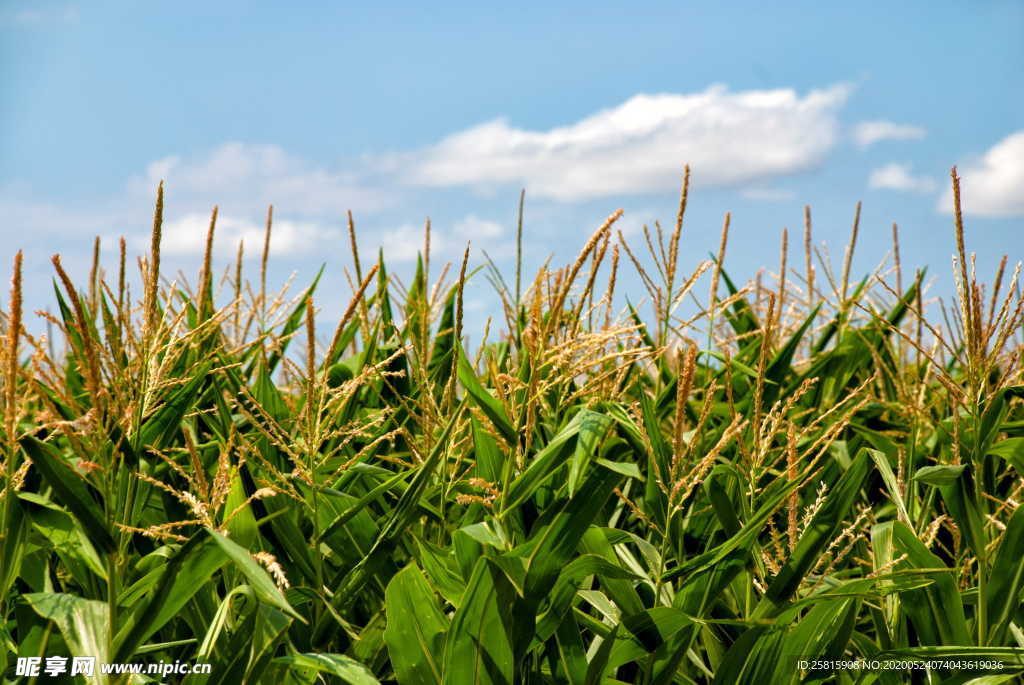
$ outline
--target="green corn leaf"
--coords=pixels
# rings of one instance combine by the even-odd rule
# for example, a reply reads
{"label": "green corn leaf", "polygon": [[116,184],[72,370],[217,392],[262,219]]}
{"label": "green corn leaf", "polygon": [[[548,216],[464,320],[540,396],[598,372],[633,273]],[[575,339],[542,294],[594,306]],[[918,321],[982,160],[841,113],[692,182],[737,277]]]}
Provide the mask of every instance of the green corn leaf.
{"label": "green corn leaf", "polygon": [[581,538],[590,526],[600,522],[597,518],[621,477],[618,473],[598,466],[592,473],[578,493],[568,501],[541,534],[527,560],[526,597],[528,601],[538,602],[549,590],[563,566],[569,559],[577,547]]}
{"label": "green corn leaf", "polygon": [[1018,507],[1008,521],[999,546],[994,556],[984,599],[987,603],[989,625],[987,639],[992,645],[999,645],[1004,642],[1010,624],[1015,618],[1020,605],[1021,592],[1024,587],[1024,508]]}
{"label": "green corn leaf", "polygon": [[769,586],[764,599],[754,612],[754,617],[767,617],[778,611],[793,594],[805,576],[817,563],[826,546],[835,538],[843,522],[851,513],[864,481],[868,474],[870,465],[867,453],[862,451],[850,466],[827,496],[824,503],[812,519],[797,544],[789,559]]}
{"label": "green corn leaf", "polygon": [[135,444],[139,447],[150,447],[154,449],[162,449],[180,431],[182,419],[192,408],[202,385],[207,381],[208,372],[212,365],[206,362],[195,371],[188,383],[176,389],[170,397],[140,426],[138,438]]}
{"label": "green corn leaf", "polygon": [[24,596],[25,601],[41,616],[54,622],[60,631],[73,656],[88,656],[95,657],[98,663],[110,663],[107,638],[109,621],[109,609],[107,603],[86,599],[66,593],[31,593]]}
{"label": "green corn leaf", "polygon": [[8,495],[4,497],[2,505],[4,514],[2,522],[4,535],[0,544],[0,596],[8,596],[8,592],[20,574],[21,561],[26,550],[25,545],[25,538],[28,519],[23,510],[23,506],[19,499]]}
{"label": "green corn leaf", "polygon": [[[40,505],[31,508],[31,512],[28,517],[34,530],[44,536],[79,584],[83,587],[89,587],[92,576],[105,580],[107,573],[102,560],[82,528],[76,522],[73,517],[54,505],[28,493],[20,493],[20,499]],[[15,534],[10,537],[8,541],[18,540],[17,529],[12,528]],[[11,559],[17,560],[19,556],[13,555]]]}
{"label": "green corn leaf", "polygon": [[478,379],[460,344],[458,350],[459,357],[458,368],[458,377],[464,389],[480,409],[494,425],[509,446],[517,445],[517,431],[513,426],[499,400],[484,388]]}
{"label": "green corn leaf", "polygon": [[515,607],[519,600],[514,587],[502,571],[488,559],[480,558],[467,585],[463,602],[453,618],[445,643],[443,681],[444,685],[512,685],[515,681],[515,631],[527,628],[518,624]]}
{"label": "green corn leaf", "polygon": [[754,627],[743,632],[726,653],[719,668],[714,675],[713,685],[725,685],[735,683],[771,683],[777,663],[782,662],[785,634],[780,631],[769,632],[763,627]]}
{"label": "green corn leaf", "polygon": [[[568,483],[568,490],[570,497],[574,494],[581,483],[590,460],[595,453],[611,422],[609,418],[601,414],[585,410],[580,413],[580,427],[574,451],[570,460]],[[621,468],[627,468],[624,464]],[[639,477],[639,471],[635,472]]]}
{"label": "green corn leaf", "polygon": [[31,436],[25,436],[19,443],[32,460],[34,466],[41,474],[53,491],[57,501],[67,507],[88,533],[91,541],[102,554],[113,552],[115,548],[114,540],[105,522],[105,517],[96,504],[85,481],[72,469],[54,447]]}
{"label": "green corn leaf", "polygon": [[935,465],[919,468],[914,475],[914,480],[929,485],[939,487],[951,485],[959,479],[965,469],[964,465]]}
{"label": "green corn leaf", "polygon": [[572,685],[581,685],[585,682],[588,665],[581,631],[572,613],[566,613],[556,632],[556,641],[558,648],[558,653],[561,666]]}
{"label": "green corn leaf", "polygon": [[526,470],[510,483],[502,505],[502,514],[519,506],[553,475],[557,468],[564,464],[575,447],[575,441],[589,415],[593,413],[588,410],[580,412],[546,444],[544,448],[532,458]]}
{"label": "green corn leaf", "polygon": [[[384,523],[373,546],[359,563],[345,575],[338,585],[332,604],[336,610],[342,610],[352,602],[370,577],[370,572],[393,549],[397,539],[416,512],[422,497],[447,447],[447,440],[466,405],[463,401],[452,415],[427,458],[418,468],[412,480]],[[329,624],[323,619],[314,630],[315,638],[321,638],[325,633]]]}
{"label": "green corn leaf", "polygon": [[223,535],[209,528],[206,532],[244,575],[260,600],[303,622],[306,620],[293,609],[268,573],[253,557],[247,550]]}
{"label": "green corn leaf", "polygon": [[997,456],[1005,460],[1011,464],[1019,477],[1024,477],[1024,437],[1015,437],[1005,439],[994,444],[988,450],[988,454]]}
{"label": "green corn leaf", "polygon": [[657,607],[624,617],[623,625],[640,643],[647,651],[652,652],[674,635],[679,631],[693,624],[691,619],[683,612],[675,608],[667,607]]}
{"label": "green corn leaf", "polygon": [[740,530],[724,542],[710,550],[688,560],[675,569],[666,572],[663,577],[663,581],[671,581],[677,578],[700,573],[729,557],[736,550],[748,550],[762,532],[766,521],[774,514],[791,493],[800,486],[799,480],[795,480],[780,488],[764,499],[760,507],[749,518]]}
{"label": "green corn leaf", "polygon": [[489,482],[496,483],[500,482],[505,460],[494,438],[481,424],[474,416],[471,421],[474,451],[476,462],[477,476]]}
{"label": "green corn leaf", "polygon": [[797,663],[801,660],[823,659],[821,660],[841,659],[851,634],[859,603],[852,599],[843,599],[820,600],[813,604],[808,612],[784,638],[782,648],[782,658],[778,662],[772,682],[797,682]]}
{"label": "green corn leaf", "polygon": [[910,522],[909,514],[907,510],[903,495],[899,487],[896,475],[893,472],[887,454],[875,449],[868,449],[868,452],[871,456],[882,478],[889,496],[895,504],[901,520],[908,523]]}
{"label": "green corn leaf", "polygon": [[254,611],[254,628],[248,636],[248,656],[242,682],[261,682],[277,651],[279,646],[286,637],[286,630],[294,621],[276,608],[261,603]]}
{"label": "green corn leaf", "polygon": [[301,670],[311,670],[339,679],[335,682],[347,683],[349,685],[381,685],[366,666],[344,655],[334,654],[315,653],[291,655],[275,658],[274,663],[285,664],[294,669]]}
{"label": "green corn leaf", "polygon": [[162,566],[162,571],[151,578],[152,588],[146,595],[148,601],[138,603],[126,621],[119,627],[115,640],[115,661],[128,661],[142,643],[175,617],[192,598],[205,587],[214,573],[228,562],[228,557],[204,531],[194,535],[170,555],[170,561]]}
{"label": "green corn leaf", "polygon": [[600,638],[602,640],[595,655],[588,664],[584,685],[599,685],[604,682],[607,671],[612,649],[616,642],[619,625],[615,625],[608,634]]}
{"label": "green corn leaf", "polygon": [[442,666],[441,659],[449,623],[447,618],[438,607],[434,594],[420,570],[414,565],[409,565],[393,577],[387,587],[386,595],[387,625],[384,636],[397,678],[404,685],[433,685],[442,683]]}
{"label": "green corn leaf", "polygon": [[978,476],[973,467],[969,468],[964,465],[960,469],[960,473],[958,477],[939,487],[946,508],[960,529],[964,539],[975,554],[983,554],[988,544],[988,537],[983,522],[983,514],[976,499],[972,480]]}
{"label": "green corn leaf", "polygon": [[[947,573],[933,574],[933,583],[927,587],[901,593],[901,601],[917,631],[921,642],[935,646],[950,645],[967,645],[971,643],[961,599],[952,570]],[[875,527],[891,527],[894,547],[897,553],[907,555],[907,560],[898,566],[922,569],[945,569],[943,562],[928,550],[908,526],[900,522],[886,522]]]}
{"label": "green corn leaf", "polygon": [[[626,579],[618,578],[615,574],[604,572],[601,579],[601,585],[617,606],[626,614],[635,614],[643,610],[644,606],[633,584]],[[608,539],[607,530],[592,525],[582,536],[579,549],[584,554],[580,558],[585,558],[592,555],[600,557],[608,563],[617,567],[621,565],[612,545]]]}

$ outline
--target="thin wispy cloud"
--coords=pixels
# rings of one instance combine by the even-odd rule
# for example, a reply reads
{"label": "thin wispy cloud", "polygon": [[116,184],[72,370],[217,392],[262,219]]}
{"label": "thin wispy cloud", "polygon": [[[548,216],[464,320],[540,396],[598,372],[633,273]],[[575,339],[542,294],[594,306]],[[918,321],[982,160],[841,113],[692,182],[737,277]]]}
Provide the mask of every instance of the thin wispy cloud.
{"label": "thin wispy cloud", "polygon": [[474,214],[470,214],[459,221],[453,226],[453,231],[455,235],[467,239],[485,241],[501,237],[505,232],[504,227],[498,222],[478,217]]}
{"label": "thin wispy cloud", "polygon": [[455,239],[459,241],[459,247],[463,249],[468,241],[472,247],[483,251],[492,259],[498,260],[508,258],[515,255],[516,246],[514,238],[502,224],[470,214],[455,224],[452,232]]}
{"label": "thin wispy cloud", "polygon": [[869,178],[869,187],[873,189],[881,189],[919,193],[930,193],[935,191],[938,187],[936,179],[927,176],[912,174],[910,163],[891,163],[871,171]]}
{"label": "thin wispy cloud", "polygon": [[78,7],[73,5],[55,6],[48,7],[43,5],[23,3],[19,5],[0,8],[0,28],[43,28],[76,22],[79,18],[79,12]]}
{"label": "thin wispy cloud", "polygon": [[[965,214],[990,217],[1009,217],[1024,216],[1024,129],[1006,137],[989,149],[980,159],[965,164],[960,167],[962,207]],[[939,201],[938,208],[943,212],[952,213],[952,191],[948,190]]]}
{"label": "thin wispy cloud", "polygon": [[208,153],[189,157],[169,156],[150,163],[144,173],[129,180],[129,191],[144,197],[151,197],[160,179],[166,182],[169,198],[183,208],[202,212],[217,204],[228,211],[240,214],[262,212],[268,204],[273,204],[288,212],[309,215],[333,215],[340,218],[346,210],[371,211],[382,208],[393,201],[384,190],[371,187],[365,175],[353,169],[344,170],[328,168],[291,155],[278,145],[231,142],[217,146]]}
{"label": "thin wispy cloud", "polygon": [[926,129],[920,126],[896,123],[884,120],[862,122],[853,128],[852,137],[859,146],[866,147],[885,140],[917,140],[924,139],[927,134]]}
{"label": "thin wispy cloud", "polygon": [[796,193],[790,190],[774,188],[749,188],[741,191],[741,196],[747,199],[766,202],[781,202],[796,200]]}
{"label": "thin wispy cloud", "polygon": [[0,216],[4,217],[0,229],[0,237],[9,230],[11,236],[20,235],[29,235],[48,238],[75,237],[88,232],[96,233],[108,228],[114,218],[113,214],[98,208],[85,212],[49,201],[30,199],[24,189],[14,188],[0,189]]}
{"label": "thin wispy cloud", "polygon": [[609,195],[659,193],[676,188],[682,163],[687,161],[695,171],[694,179],[697,184],[726,186],[800,172],[819,165],[836,143],[838,131],[836,116],[851,90],[844,84],[799,95],[794,89],[731,91],[721,85],[693,94],[636,95],[620,105],[595,113],[575,123],[546,130],[529,130],[516,127],[504,119],[497,119],[451,135],[424,150],[390,160],[406,183],[425,186],[468,186],[480,189],[525,185],[533,195],[564,201],[580,201]]}
{"label": "thin wispy cloud", "polygon": [[[338,221],[331,224],[275,216],[271,233],[270,250],[275,255],[294,258],[305,257],[327,262],[331,254],[347,254],[349,243],[347,234]],[[494,258],[509,256],[515,247],[499,223],[470,214],[449,225],[433,225],[431,232],[431,253],[446,259],[455,259],[470,241],[475,249],[485,250]],[[388,261],[399,263],[414,261],[424,247],[424,224],[403,223],[397,226],[358,231],[360,250],[371,256],[382,250]],[[220,259],[235,256],[241,241],[247,259],[257,259],[262,250],[265,236],[265,222],[229,214],[220,214],[217,219],[213,251]],[[208,214],[191,213],[175,218],[171,207],[162,232],[162,248],[165,254],[172,256],[194,256],[204,252],[210,218]],[[140,234],[132,237],[130,246],[141,252],[148,248],[148,236]],[[113,244],[117,236],[106,235],[103,242]]]}
{"label": "thin wispy cloud", "polygon": [[[275,219],[271,233],[270,249],[275,254],[287,256],[308,256],[324,253],[328,245],[343,247],[343,235],[339,227],[326,227],[312,222],[284,219]],[[239,242],[244,242],[247,256],[252,257],[258,256],[264,242],[265,225],[253,220],[231,215],[220,215],[217,220],[214,245],[215,252],[222,257],[236,254]],[[201,254],[204,249],[210,220],[210,215],[189,214],[165,222],[162,237],[162,250],[170,255],[188,255]],[[144,236],[136,236],[133,241],[135,247],[140,250],[146,249],[148,239]]]}
{"label": "thin wispy cloud", "polygon": [[[514,255],[514,243],[510,240],[503,226],[497,222],[481,218],[474,214],[469,214],[451,224],[432,223],[430,237],[430,255],[453,261],[459,259],[468,242],[474,252],[483,251],[495,259]],[[361,235],[360,250],[375,253],[379,248],[388,259],[397,262],[413,262],[425,248],[425,224],[404,223],[394,228],[385,228]]]}

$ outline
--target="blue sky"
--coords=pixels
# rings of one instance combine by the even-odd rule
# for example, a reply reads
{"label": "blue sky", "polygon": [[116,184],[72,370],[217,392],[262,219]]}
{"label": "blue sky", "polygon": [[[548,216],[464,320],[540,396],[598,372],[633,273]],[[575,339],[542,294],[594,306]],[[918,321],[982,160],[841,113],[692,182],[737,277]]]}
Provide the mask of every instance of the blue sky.
{"label": "blue sky", "polygon": [[691,265],[716,247],[723,213],[734,214],[727,267],[745,281],[758,266],[776,263],[779,230],[801,231],[803,204],[813,206],[816,241],[827,241],[840,256],[857,200],[864,201],[857,269],[865,272],[885,257],[893,220],[900,224],[905,264],[926,264],[947,282],[953,245],[947,188],[950,165],[961,166],[970,246],[986,270],[1005,252],[1015,263],[1024,249],[1024,3],[1018,1],[859,3],[627,3],[416,4],[383,7],[268,3],[51,3],[0,1],[0,253],[7,265],[17,248],[25,248],[31,307],[49,303],[50,254],[60,251],[71,268],[84,275],[94,234],[102,237],[109,258],[120,234],[141,254],[146,243],[155,184],[167,179],[167,264],[194,272],[209,210],[220,204],[219,248],[223,266],[241,238],[254,256],[266,204],[275,204],[274,279],[329,263],[328,304],[348,258],[343,233],[345,209],[354,210],[364,249],[383,247],[397,264],[415,257],[425,216],[433,220],[438,259],[456,259],[468,239],[508,266],[519,188],[527,190],[525,237],[527,264],[536,267],[550,254],[567,261],[607,214],[622,206],[627,234],[656,219],[672,224],[681,167],[689,161],[694,185],[682,244]]}

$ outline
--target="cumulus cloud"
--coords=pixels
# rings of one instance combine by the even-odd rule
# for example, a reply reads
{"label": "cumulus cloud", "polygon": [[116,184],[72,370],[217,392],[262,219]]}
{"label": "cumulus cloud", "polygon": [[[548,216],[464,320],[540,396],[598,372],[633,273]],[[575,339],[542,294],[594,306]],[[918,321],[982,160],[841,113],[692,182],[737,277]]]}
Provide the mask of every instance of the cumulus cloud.
{"label": "cumulus cloud", "polygon": [[454,224],[453,231],[456,236],[472,240],[484,241],[500,237],[504,234],[504,228],[500,223],[478,217],[474,214],[470,214],[465,217]]}
{"label": "cumulus cloud", "polygon": [[[965,214],[994,217],[1024,216],[1024,129],[1008,136],[989,149],[979,160],[965,164],[960,168],[962,208]],[[943,212],[951,213],[953,205],[952,192],[950,188],[940,200],[937,207]]]}
{"label": "cumulus cloud", "polygon": [[371,187],[360,170],[341,171],[325,168],[290,155],[277,145],[232,142],[220,145],[206,154],[191,157],[169,156],[150,163],[143,175],[134,177],[129,182],[129,188],[135,195],[152,196],[159,180],[165,180],[169,203],[192,210],[204,211],[216,204],[233,212],[246,214],[263,211],[269,203],[293,214],[339,216],[349,209],[357,211],[379,209],[388,202],[384,193]]}
{"label": "cumulus cloud", "polygon": [[683,163],[691,164],[695,182],[708,185],[730,185],[804,171],[817,166],[836,143],[838,126],[835,114],[846,100],[850,89],[845,84],[801,95],[791,89],[731,92],[721,85],[693,94],[636,95],[620,105],[596,113],[570,125],[544,130],[519,129],[502,118],[450,135],[428,149],[389,160],[407,183],[425,186],[472,186],[478,188],[525,184],[533,195],[567,201],[582,200],[614,194],[634,194],[669,191],[677,188]]}
{"label": "cumulus cloud", "polygon": [[883,189],[922,193],[929,193],[934,191],[937,186],[935,179],[924,176],[916,176],[911,173],[911,164],[891,163],[872,171],[869,177],[869,187],[876,189]]}
{"label": "cumulus cloud", "polygon": [[[404,223],[396,227],[369,232],[363,232],[361,241],[360,250],[376,255],[377,249],[382,249],[387,260],[397,262],[413,262],[422,251],[425,245],[425,226],[421,224]],[[447,254],[450,243],[447,232],[431,228],[431,255]]]}
{"label": "cumulus cloud", "polygon": [[[347,250],[348,238],[340,227],[323,225],[317,222],[274,218],[270,247],[272,254],[294,257],[322,257],[334,250]],[[463,249],[467,241],[488,251],[505,249],[504,230],[500,224],[469,214],[448,227],[434,225],[431,232],[431,253],[444,257],[453,257]],[[368,254],[374,254],[382,248],[387,259],[393,262],[414,261],[424,247],[424,225],[405,223],[396,227],[368,228],[359,232],[360,250]],[[252,259],[261,252],[265,233],[265,223],[231,215],[219,215],[215,232],[214,251],[222,257],[234,255],[240,241],[244,241],[246,255]],[[209,215],[192,213],[165,221],[162,237],[162,248],[166,255],[195,255],[203,252],[210,219]],[[133,246],[141,251],[148,248],[148,236],[137,235],[133,239]]]}
{"label": "cumulus cloud", "polygon": [[914,140],[923,139],[927,133],[923,127],[913,125],[901,124],[883,120],[862,122],[853,128],[853,138],[858,145],[865,147],[884,140]]}
{"label": "cumulus cloud", "polygon": [[[664,210],[651,206],[632,207],[617,220],[614,225],[615,231],[630,239],[638,238],[642,240],[642,233],[645,226],[652,230],[658,221],[664,218]],[[592,215],[587,226],[600,226],[604,218],[599,212]]]}
{"label": "cumulus cloud", "polygon": [[[56,200],[28,202],[29,192],[20,188],[0,189],[0,213],[5,216],[4,234],[48,233],[60,237],[94,233],[113,238],[122,234],[144,251],[156,185],[165,180],[167,210],[163,243],[169,256],[201,253],[212,206],[220,205],[216,244],[218,254],[231,255],[244,239],[248,256],[258,255],[262,245],[266,205],[276,206],[271,248],[274,254],[317,257],[346,244],[343,213],[351,208],[361,219],[359,234],[364,249],[374,251],[381,245],[395,261],[414,259],[423,243],[422,225],[395,219],[425,188],[468,187],[477,190],[528,187],[532,197],[574,202],[620,194],[677,193],[683,164],[690,163],[695,185],[742,186],[747,198],[769,201],[792,200],[790,192],[773,189],[773,179],[816,167],[823,161],[839,139],[837,113],[848,97],[849,87],[838,85],[801,94],[792,89],[729,91],[724,85],[689,94],[637,95],[620,104],[559,127],[527,131],[501,119],[453,133],[424,148],[342,162],[315,162],[295,155],[277,145],[229,142],[199,153],[168,155],[155,159],[108,196],[75,208]],[[514,253],[514,238],[502,223],[470,213],[445,224],[434,222],[433,252],[457,260],[467,240],[497,259]]]}
{"label": "cumulus cloud", "polygon": [[[460,258],[468,241],[474,250],[483,250],[496,259],[514,254],[514,243],[508,240],[504,228],[500,223],[469,214],[450,224],[433,223],[431,229],[431,255],[453,260]],[[395,227],[366,233],[363,237],[364,249],[376,250],[381,247],[389,259],[399,262],[415,260],[424,247],[424,226],[420,224],[405,223]]]}
{"label": "cumulus cloud", "polygon": [[[471,243],[472,248],[481,250],[493,259],[501,259],[513,256],[516,250],[514,237],[509,234],[501,223],[469,214],[454,224],[452,230],[453,240],[457,243],[453,246],[458,250],[463,250],[467,242]],[[458,255],[451,255],[454,259]]]}
{"label": "cumulus cloud", "polygon": [[[327,228],[311,222],[275,219],[272,226],[270,248],[273,254],[293,256],[320,254],[325,253],[325,245],[342,245],[342,232],[336,228]],[[209,216],[194,213],[164,222],[162,237],[162,250],[169,255],[185,255],[201,253],[205,248],[205,242],[210,220]],[[240,241],[244,241],[247,255],[251,257],[260,253],[264,242],[265,224],[232,215],[220,215],[217,220],[214,245],[217,253],[223,255],[234,255]],[[139,235],[135,240],[137,248],[144,249],[148,244],[148,238]]]}

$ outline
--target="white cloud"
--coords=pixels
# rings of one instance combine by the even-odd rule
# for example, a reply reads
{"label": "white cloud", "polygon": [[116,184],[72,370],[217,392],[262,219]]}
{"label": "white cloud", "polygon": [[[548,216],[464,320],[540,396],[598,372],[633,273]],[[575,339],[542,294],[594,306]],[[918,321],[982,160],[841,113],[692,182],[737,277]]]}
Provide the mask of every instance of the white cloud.
{"label": "white cloud", "polygon": [[[414,261],[422,251],[425,245],[425,229],[423,225],[416,225],[407,223],[394,228],[371,232],[363,236],[364,245],[359,246],[361,251],[372,251],[374,257],[378,249],[383,249],[385,256],[389,261],[402,262]],[[445,254],[448,247],[447,236],[442,232],[432,228],[431,235],[431,255]]]}
{"label": "white cloud", "polygon": [[497,222],[479,218],[474,214],[470,214],[454,224],[453,231],[455,235],[469,240],[478,241],[483,241],[500,237],[504,234],[504,228]]}
{"label": "white cloud", "polygon": [[0,28],[9,26],[23,28],[29,28],[51,26],[76,22],[79,18],[78,8],[72,5],[64,6],[43,7],[33,6],[25,6],[21,8],[9,7],[4,10],[0,10]]}
{"label": "white cloud", "polygon": [[876,189],[883,189],[921,193],[929,193],[934,191],[937,186],[935,179],[924,176],[916,176],[912,174],[910,164],[891,163],[872,171],[869,177],[869,187]]}
{"label": "white cloud", "polygon": [[101,233],[109,228],[110,224],[116,220],[116,216],[106,211],[80,212],[58,204],[31,199],[28,191],[23,188],[0,188],[0,216],[4,217],[0,229],[0,235],[30,242],[32,236],[65,237],[76,237]]}
{"label": "white cloud", "polygon": [[[514,253],[514,242],[505,239],[505,229],[497,222],[469,214],[450,225],[433,223],[431,229],[431,254],[447,260],[459,261],[468,241],[474,251],[483,250],[494,258],[506,257]],[[378,248],[382,248],[387,258],[397,262],[414,261],[424,248],[424,226],[406,223],[394,228],[360,233],[360,250],[371,250],[375,253]]]}
{"label": "white cloud", "polygon": [[[631,239],[642,236],[644,225],[653,230],[656,222],[664,218],[662,209],[650,207],[639,207],[631,209],[615,222],[614,227],[617,232],[621,232],[624,237]],[[596,214],[591,221],[592,225],[599,226],[604,220]],[[675,217],[671,216],[673,222]]]}
{"label": "white cloud", "polygon": [[[1024,130],[1011,134],[989,149],[981,159],[964,165],[959,171],[961,178],[961,198],[963,213],[993,217],[1024,216]],[[951,213],[953,206],[952,192],[949,188],[939,201],[938,207],[942,212]]]}
{"label": "white cloud", "polygon": [[[270,248],[272,254],[295,256],[302,255],[325,254],[331,250],[327,246],[344,246],[341,229],[325,228],[315,223],[275,218],[272,226]],[[240,241],[244,241],[247,256],[252,257],[261,253],[264,241],[265,224],[230,215],[219,215],[217,221],[214,239],[215,252],[222,255],[234,255]],[[201,253],[204,249],[210,219],[208,215],[189,214],[177,219],[172,219],[164,223],[162,234],[162,250],[169,255],[184,255]],[[135,240],[137,249],[145,249],[148,245],[148,237],[138,236]]]}
{"label": "white cloud", "polygon": [[184,159],[178,156],[167,156],[148,165],[145,174],[131,179],[128,188],[137,196],[152,197],[159,181],[164,179],[169,204],[191,211],[208,211],[215,203],[234,213],[253,214],[263,212],[269,203],[291,214],[306,215],[334,215],[340,219],[346,210],[363,211],[381,208],[388,202],[383,192],[370,188],[361,174],[355,171],[342,172],[324,168],[287,154],[280,146],[232,142],[223,144],[206,154]]}
{"label": "white cloud", "polygon": [[[348,236],[340,226],[327,227],[316,222],[291,220],[275,217],[272,227],[270,251],[272,255],[325,257],[331,253],[348,253]],[[424,225],[405,223],[393,228],[365,228],[357,232],[364,259],[375,260],[378,249],[382,249],[389,262],[409,262],[415,260],[424,247]],[[431,254],[451,258],[461,253],[467,240],[472,240],[474,247],[502,246],[497,240],[504,232],[499,224],[471,214],[458,221],[449,229],[433,225],[431,233]],[[265,232],[265,223],[234,216],[219,215],[215,232],[215,252],[223,257],[236,254],[239,241],[244,241],[246,257],[252,258],[261,254]],[[162,250],[169,255],[192,255],[203,253],[210,215],[193,214],[165,221],[162,236]],[[149,249],[149,237],[139,235],[133,241],[136,249]]]}
{"label": "white cloud", "polygon": [[[495,221],[480,218],[473,214],[469,214],[454,224],[452,230],[452,251],[461,253],[469,242],[472,251],[484,252],[492,259],[497,260],[514,256],[516,251],[514,235],[507,234],[504,226]],[[460,258],[460,254],[452,254],[448,257],[456,261]]]}
{"label": "white cloud", "polygon": [[836,142],[838,126],[835,114],[848,97],[849,87],[840,85],[801,96],[791,89],[730,92],[723,86],[714,86],[702,92],[690,94],[637,95],[618,106],[598,112],[572,124],[543,131],[518,129],[500,118],[449,136],[425,150],[392,158],[388,164],[410,184],[428,186],[471,186],[484,189],[505,184],[525,184],[533,195],[571,201],[611,195],[673,191],[678,185],[683,164],[690,163],[696,184],[729,185],[804,171],[819,164]]}
{"label": "white cloud", "polygon": [[883,120],[863,122],[854,127],[853,138],[858,145],[865,147],[883,140],[914,140],[923,139],[927,133],[923,127],[913,125],[901,124]]}
{"label": "white cloud", "polygon": [[[291,154],[278,145],[228,142],[201,153],[164,156],[151,162],[116,191],[85,206],[70,207],[58,200],[31,203],[26,188],[0,189],[0,214],[5,215],[4,235],[19,236],[41,231],[68,239],[84,234],[126,235],[133,246],[145,251],[156,185],[166,180],[164,247],[168,254],[190,255],[202,252],[211,208],[221,207],[215,244],[218,255],[233,255],[241,239],[249,256],[258,255],[263,245],[263,219],[268,203],[276,206],[272,250],[275,254],[320,257],[338,249],[345,251],[344,213],[351,208],[360,219],[359,240],[367,251],[383,245],[391,260],[412,260],[423,247],[422,224],[406,224],[395,218],[424,188],[454,186],[505,189],[526,183],[532,197],[574,201],[620,194],[677,193],[683,164],[690,163],[695,185],[743,185],[745,196],[765,200],[791,199],[790,193],[770,188],[775,177],[809,169],[822,162],[838,140],[837,112],[848,97],[849,87],[839,85],[802,94],[790,89],[730,92],[724,85],[689,94],[639,95],[568,125],[544,130],[523,130],[499,119],[453,134],[426,148],[353,160],[351,164],[314,162]],[[504,223],[470,213],[448,223],[435,222],[432,251],[447,259],[458,259],[467,240],[497,259],[514,253],[514,235]],[[646,213],[633,211],[631,216],[646,222]],[[627,217],[622,230],[632,228]]]}

